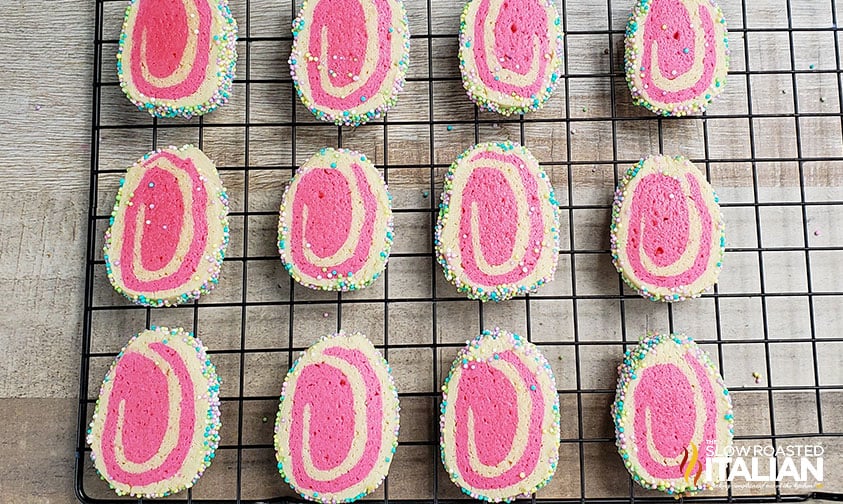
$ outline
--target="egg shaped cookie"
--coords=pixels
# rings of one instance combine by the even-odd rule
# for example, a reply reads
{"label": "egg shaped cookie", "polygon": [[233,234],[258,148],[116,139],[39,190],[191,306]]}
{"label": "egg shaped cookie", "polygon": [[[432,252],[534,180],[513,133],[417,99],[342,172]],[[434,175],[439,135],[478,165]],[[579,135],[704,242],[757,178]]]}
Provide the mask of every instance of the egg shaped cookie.
{"label": "egg shaped cookie", "polygon": [[95,469],[117,494],[146,498],[162,497],[191,487],[210,465],[220,440],[219,379],[203,344],[184,329],[152,328],[133,337],[118,355],[104,379],[87,436]]}
{"label": "egg shaped cookie", "polygon": [[724,457],[730,452],[734,420],[729,392],[709,356],[689,337],[682,335],[653,335],[643,337],[637,346],[627,351],[620,366],[616,397],[612,409],[618,450],[634,481],[645,488],[662,491],[675,496],[690,495],[717,485],[718,471],[709,467],[711,457]]}
{"label": "egg shaped cookie", "polygon": [[399,401],[389,365],[368,339],[361,334],[340,332],[323,338],[303,352],[293,365],[284,381],[275,427],[274,443],[279,471],[287,483],[305,499],[326,503],[349,502],[355,501],[374,491],[386,476],[396,449],[399,426]]}
{"label": "egg shaped cookie", "polygon": [[131,0],[126,10],[118,47],[117,68],[120,85],[126,95],[138,108],[158,117],[189,117],[207,114],[228,101],[234,77],[236,58],[237,24],[230,11],[227,0]]}
{"label": "egg shaped cookie", "polygon": [[357,152],[343,149],[324,148],[302,165],[288,186],[283,196],[279,214],[278,247],[285,268],[294,280],[307,287],[320,290],[344,291],[357,290],[367,286],[379,278],[386,266],[393,239],[393,219],[390,194],[379,172],[365,156]]}
{"label": "egg shaped cookie", "polygon": [[526,148],[510,142],[481,143],[462,153],[450,167],[446,175],[434,238],[438,259],[448,280],[471,299],[502,301],[517,295],[532,292],[553,279],[558,258],[559,227],[558,204],[546,173]]}
{"label": "egg shaped cookie", "polygon": [[645,107],[655,113],[667,116],[679,116],[703,112],[709,104],[724,88],[729,67],[730,54],[725,19],[720,8],[715,0],[639,0],[632,12],[626,29],[625,48],[625,62],[626,78],[635,104]]}
{"label": "egg shaped cookie", "polygon": [[483,332],[460,351],[442,388],[443,394],[440,410],[441,456],[444,467],[450,478],[466,494],[476,499],[493,502],[510,501],[519,496],[528,496],[546,485],[556,472],[560,439],[560,417],[557,390],[551,367],[537,347],[515,334],[497,329]]}
{"label": "egg shaped cookie", "polygon": [[190,301],[209,292],[216,286],[229,238],[228,215],[228,196],[212,161],[197,148],[189,145],[180,148],[171,147],[150,152],[128,169],[119,189],[105,236],[104,256],[107,275],[115,290],[135,303],[154,307],[171,306]]}
{"label": "egg shaped cookie", "polygon": [[397,103],[398,95],[403,88],[409,61],[410,36],[403,0],[306,0],[292,26],[293,46],[289,62],[296,91],[303,104],[319,119],[339,125],[357,126],[380,116]]}
{"label": "egg shaped cookie", "polygon": [[459,62],[463,85],[470,99],[483,109],[506,115],[521,114],[540,108],[551,95],[559,79],[564,49],[561,19],[552,0],[468,0],[461,16],[459,38]]}
{"label": "egg shaped cookie", "polygon": [[720,210],[718,197],[701,172],[687,159],[680,157],[650,156],[628,169],[615,193],[610,234],[613,262],[626,283],[644,297],[654,301],[674,302],[699,296],[717,282],[725,249],[725,229]]}

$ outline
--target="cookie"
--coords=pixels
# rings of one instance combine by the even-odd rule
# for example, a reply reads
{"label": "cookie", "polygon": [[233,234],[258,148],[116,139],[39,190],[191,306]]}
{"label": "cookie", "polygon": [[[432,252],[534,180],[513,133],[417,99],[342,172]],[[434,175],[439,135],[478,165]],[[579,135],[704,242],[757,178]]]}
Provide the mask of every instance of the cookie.
{"label": "cookie", "polygon": [[610,238],[613,262],[626,283],[644,297],[654,301],[672,302],[697,297],[716,283],[722,266],[722,260],[725,250],[725,226],[722,218],[717,195],[696,166],[685,158],[654,155],[642,160],[627,171],[615,193],[610,230]]}
{"label": "cookie", "polygon": [[190,333],[180,328],[153,327],[134,336],[120,352],[107,373],[101,387],[87,437],[96,471],[118,495],[148,498],[162,497],[192,487],[211,463],[220,439],[219,379],[203,344]]}
{"label": "cookie", "polygon": [[480,143],[461,154],[450,167],[446,175],[434,237],[434,244],[446,278],[471,299],[502,301],[518,295],[536,291],[538,287],[553,279],[558,258],[559,232],[558,204],[547,175],[527,148],[511,142]]}
{"label": "cookie", "polygon": [[709,457],[724,456],[730,451],[734,420],[729,392],[709,356],[689,337],[682,335],[652,335],[642,338],[637,346],[625,352],[622,364],[618,367],[619,377],[615,401],[611,409],[615,427],[617,447],[625,465],[636,482],[645,488],[662,491],[675,496],[690,495],[718,484],[718,471],[707,467]]}
{"label": "cookie", "polygon": [[228,216],[228,196],[212,161],[200,149],[187,145],[181,148],[171,147],[150,152],[128,169],[119,189],[105,236],[104,257],[108,279],[116,290],[135,303],[154,307],[171,306],[190,301],[212,290],[217,283],[229,237]]}
{"label": "cookie", "polygon": [[720,8],[715,0],[639,0],[632,12],[626,29],[625,46],[625,65],[626,77],[634,103],[664,116],[680,116],[703,112],[709,104],[724,88],[729,67],[730,54],[725,19]]}
{"label": "cookie", "polygon": [[324,148],[309,159],[297,172],[284,192],[279,214],[278,247],[284,267],[294,280],[311,289],[338,291],[352,291],[366,287],[380,277],[386,266],[393,240],[393,219],[390,194],[379,172],[365,156],[357,152],[344,149]]}
{"label": "cookie", "polygon": [[389,365],[368,339],[360,333],[339,333],[321,338],[296,360],[284,381],[275,427],[274,443],[279,471],[287,483],[305,499],[326,503],[349,502],[355,501],[374,491],[385,478],[396,449],[399,426],[399,401]]}
{"label": "cookie", "polygon": [[131,0],[124,16],[117,57],[117,71],[120,85],[129,100],[141,110],[145,110],[155,117],[192,117],[208,113],[229,101],[236,63],[237,24],[228,6],[228,0]]}
{"label": "cookie", "polygon": [[363,2],[356,0],[306,0],[292,26],[293,46],[289,62],[296,91],[302,102],[318,119],[336,124],[357,126],[379,117],[395,104],[403,87],[408,66],[410,37],[403,0],[374,0]]}
{"label": "cookie", "polygon": [[483,109],[504,115],[521,114],[541,108],[552,93],[559,80],[564,49],[561,19],[552,0],[468,0],[461,15],[459,37],[459,62],[463,85],[470,99]]}
{"label": "cookie", "polygon": [[519,496],[528,496],[546,485],[557,470],[560,439],[560,411],[555,380],[550,366],[537,347],[518,336],[496,328],[492,331],[485,331],[465,346],[458,354],[445,381],[440,411],[441,459],[450,478],[466,494],[476,499],[494,502],[509,502]]}

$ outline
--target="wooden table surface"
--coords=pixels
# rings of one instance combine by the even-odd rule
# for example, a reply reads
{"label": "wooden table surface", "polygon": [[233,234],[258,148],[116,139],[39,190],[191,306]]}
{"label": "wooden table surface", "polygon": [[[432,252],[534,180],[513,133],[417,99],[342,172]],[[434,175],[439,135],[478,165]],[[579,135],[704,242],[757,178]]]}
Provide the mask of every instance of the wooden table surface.
{"label": "wooden table surface", "polygon": [[6,182],[0,186],[0,220],[4,228],[0,242],[0,285],[13,301],[0,316],[0,343],[5,357],[0,373],[0,435],[9,456],[0,469],[0,502],[74,503],[73,475],[80,343],[84,284],[84,250],[90,158],[90,133],[93,20],[93,3],[64,0],[16,0],[3,2],[0,40],[6,49],[0,53],[0,87],[5,98],[0,119],[7,140],[0,149],[0,172]]}
{"label": "wooden table surface", "polygon": [[[0,370],[0,439],[6,439],[0,467],[0,503],[73,503],[73,476],[90,166],[94,1],[46,0],[9,0],[2,2],[0,84],[5,99],[0,120],[7,140],[0,147],[0,169],[6,181],[0,188],[0,287],[13,300],[0,317],[0,343],[6,359]],[[773,29],[752,32],[744,53],[744,32],[732,33],[733,70],[744,72],[749,54],[752,70],[781,70],[752,77],[750,103],[744,74],[734,78],[711,112],[724,118],[681,122],[661,135],[655,121],[619,123],[614,142],[610,121],[580,121],[568,132],[564,124],[528,125],[528,145],[542,162],[558,163],[548,169],[557,191],[568,192],[566,161],[576,161],[576,203],[604,202],[611,196],[614,168],[603,160],[639,158],[664,142],[697,159],[706,158],[704,134],[711,157],[733,160],[712,165],[712,180],[725,201],[799,201],[798,164],[787,160],[802,155],[806,198],[813,201],[843,201],[843,149],[837,72],[799,75],[798,110],[817,114],[799,120],[803,141],[797,147],[794,119],[774,116],[794,112],[789,40],[779,31],[787,26],[786,0],[748,0],[747,26]],[[429,153],[429,137],[410,128],[392,130],[387,153],[378,129],[349,132],[344,141],[382,162],[385,155],[409,164],[446,164],[474,141],[473,111],[456,81],[446,81],[437,91],[436,152]],[[300,165],[308,147],[336,142],[336,130],[300,128],[299,158],[293,159],[285,144],[288,128],[254,130],[251,154],[253,163]],[[403,461],[396,461],[390,496],[429,498],[429,453],[408,449]],[[795,69],[839,69],[831,32],[795,32]],[[612,116],[605,81],[573,80],[567,97],[571,117]],[[764,246],[798,247],[802,239],[802,218],[789,207],[764,208]],[[811,394],[778,395],[776,424],[785,432],[813,432],[817,424],[803,413],[815,407]],[[805,361],[805,345],[776,346],[776,385],[813,383],[813,366]],[[570,73],[609,69],[607,38],[571,37]],[[280,33],[290,24],[290,1],[252,0],[251,36]],[[843,245],[839,206],[810,207],[811,246],[834,247]],[[389,182],[397,201],[410,207],[428,204],[421,191],[430,185],[429,172],[393,171]],[[730,305],[725,337],[757,337],[762,330],[757,299]],[[137,137],[103,134],[102,166],[125,167],[144,152]],[[771,255],[767,261],[768,289],[798,290],[805,277],[804,264]],[[287,84],[281,92],[253,87],[252,120],[287,117],[291,95]],[[605,29],[608,13],[604,2],[567,2],[570,30]],[[843,291],[842,254],[834,250],[813,260],[817,291]],[[730,227],[730,247],[758,247],[752,207],[725,210]],[[274,172],[252,171],[250,209],[274,208],[282,183]],[[754,345],[732,349],[727,364],[743,372],[725,375],[728,386],[751,387],[750,371],[760,364]],[[205,151],[222,165],[242,165],[242,140],[235,135],[205,137]],[[766,393],[741,395],[744,431],[770,429]],[[842,327],[840,296],[817,301],[817,337],[837,337]],[[793,8],[795,26],[830,26],[832,1],[806,0]],[[768,324],[803,336],[808,322],[803,310],[771,301]],[[427,88],[414,81],[390,118],[428,118]],[[757,280],[758,264],[736,255],[722,283],[738,293]],[[146,119],[121,97],[111,94],[104,100],[102,122],[119,124]],[[455,37],[431,45],[432,68],[440,76],[455,77]],[[825,343],[818,369],[822,384],[841,385],[839,343]],[[598,213],[578,220],[577,242],[605,248],[604,214]],[[455,33],[460,1],[434,0],[433,33]],[[279,54],[263,59],[260,51],[253,54],[253,71],[274,79],[285,76],[286,47],[278,43]],[[843,432],[843,396],[836,390],[824,395],[824,424],[827,432]],[[834,458],[826,466],[826,489],[843,492],[840,437],[824,439]],[[584,370],[583,381],[611,387],[614,356],[597,356]],[[269,497],[283,491],[270,465],[243,489],[255,497]],[[429,227],[410,218],[402,224],[408,232],[398,245],[404,252],[429,243]],[[579,291],[618,283],[609,265],[579,265],[592,278]],[[406,435],[425,438],[427,425],[412,423],[433,413],[427,405],[407,406]],[[602,322],[600,307],[581,315],[582,331],[606,332],[613,339],[619,330]],[[427,47],[414,43],[410,76],[427,77]],[[552,493],[561,496],[580,496],[579,479],[559,475]],[[616,471],[617,456],[602,448],[590,454],[598,462],[593,471]],[[733,27],[744,25],[740,0],[723,0],[722,6]],[[621,80],[614,91],[620,116],[636,117]],[[520,320],[521,312],[513,305],[488,309],[494,321]],[[518,138],[518,126],[483,127],[481,136]],[[664,313],[641,303],[640,328],[651,328]],[[611,27],[622,30],[629,2],[614,1]],[[237,120],[244,105],[236,100],[209,120]],[[564,118],[566,99],[556,96],[540,114]],[[419,371],[417,356],[394,354],[393,367]],[[407,0],[411,25],[426,16],[425,1]],[[281,377],[273,368],[255,384],[273,393]],[[416,320],[410,314],[390,326],[392,332],[412,331]],[[620,476],[593,492],[625,491],[626,479]],[[727,114],[746,114],[748,106],[763,117],[751,120],[755,145],[749,145],[750,121]],[[396,262],[394,278],[400,282],[415,266]],[[756,185],[745,159],[761,157]],[[244,188],[235,171],[226,182],[233,193]],[[251,421],[273,411],[270,402],[251,412]],[[244,30],[244,1],[231,2]],[[104,59],[104,76],[113,81],[111,54]],[[107,16],[118,16],[123,2],[108,3]],[[605,401],[584,405],[599,418]],[[97,286],[106,302],[115,302],[106,284]],[[408,372],[398,383],[416,387],[416,377]],[[271,218],[253,228],[271,235]],[[116,38],[114,18],[110,20],[105,37]],[[181,140],[184,134],[169,131],[163,140]],[[617,34],[613,46],[617,58],[622,36]],[[97,197],[112,194],[114,187],[106,186]],[[247,464],[266,466],[266,460],[246,460]],[[452,133],[444,127],[449,120],[457,124]],[[253,433],[267,435],[258,421]],[[297,104],[300,119],[309,113]],[[231,464],[219,460],[220,472]],[[562,459],[575,459],[576,449]],[[571,379],[569,369],[557,373]],[[204,495],[218,495],[205,486]]]}

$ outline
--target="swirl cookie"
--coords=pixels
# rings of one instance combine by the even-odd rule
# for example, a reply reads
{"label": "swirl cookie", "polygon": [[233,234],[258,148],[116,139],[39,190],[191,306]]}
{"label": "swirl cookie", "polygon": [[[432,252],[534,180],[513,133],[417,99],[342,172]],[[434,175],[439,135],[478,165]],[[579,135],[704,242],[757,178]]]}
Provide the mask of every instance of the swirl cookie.
{"label": "swirl cookie", "polygon": [[197,148],[189,145],[179,148],[171,147],[150,152],[128,169],[119,189],[105,236],[104,256],[107,275],[115,290],[136,303],[152,307],[171,306],[190,301],[209,292],[216,286],[229,238],[228,216],[228,196],[212,161]]}
{"label": "swirl cookie", "polygon": [[563,37],[561,19],[552,0],[469,0],[465,5],[460,21],[459,44],[459,61],[463,85],[470,99],[483,109],[499,113],[503,115],[520,114],[539,109],[550,96],[558,81],[563,53]]}
{"label": "swirl cookie", "polygon": [[388,363],[363,334],[342,332],[323,338],[305,351],[293,365],[284,381],[275,427],[274,442],[279,471],[287,483],[305,499],[326,503],[349,502],[355,501],[374,491],[385,478],[396,449],[399,426],[399,407],[398,396]]}
{"label": "swirl cookie", "polygon": [[403,88],[409,61],[410,36],[403,0],[306,0],[292,26],[293,46],[289,62],[296,91],[302,102],[318,119],[340,125],[356,126],[379,117],[397,102],[398,95]]}
{"label": "swirl cookie", "polygon": [[725,384],[707,354],[689,337],[681,335],[647,335],[634,349],[627,350],[620,366],[616,397],[612,409],[618,450],[634,481],[646,488],[662,491],[675,496],[689,495],[716,485],[717,471],[710,471],[713,480],[707,480],[708,457],[721,456],[729,452],[733,436],[733,416],[731,400]]}
{"label": "swirl cookie", "polygon": [[534,291],[554,277],[558,255],[558,204],[547,176],[531,153],[525,147],[509,142],[478,144],[461,154],[450,167],[446,177],[434,239],[438,259],[448,280],[471,299],[499,301]]}
{"label": "swirl cookie", "polygon": [[312,289],[339,291],[357,290],[368,286],[381,275],[386,266],[393,239],[393,219],[391,207],[391,197],[379,172],[365,156],[357,152],[343,149],[324,148],[302,165],[285,191],[279,213],[278,246],[285,269],[299,283]]}
{"label": "swirl cookie", "polygon": [[654,301],[674,302],[699,296],[717,282],[725,249],[725,227],[722,219],[717,195],[701,173],[690,161],[681,157],[651,156],[628,169],[615,192],[611,228],[611,245],[613,262],[626,283],[644,297]]}
{"label": "swirl cookie", "polygon": [[126,95],[139,109],[147,111],[155,117],[191,117],[205,114],[226,103],[230,96],[237,55],[236,51],[237,25],[225,0],[131,0],[126,12],[119,41],[117,68],[120,85]]}
{"label": "swirl cookie", "polygon": [[146,498],[163,497],[191,487],[210,465],[219,442],[220,419],[219,400],[220,381],[201,341],[182,329],[153,328],[133,337],[121,351],[107,373],[102,384],[87,438],[96,471],[117,494]]}
{"label": "swirl cookie", "polygon": [[726,25],[722,11],[715,0],[640,0],[632,12],[626,29],[625,48],[625,62],[626,78],[635,104],[665,116],[682,116],[691,113],[701,113],[724,88],[729,67],[729,51]]}
{"label": "swirl cookie", "polygon": [[528,496],[542,488],[550,481],[557,467],[560,441],[560,416],[556,384],[550,366],[537,347],[516,335],[497,329],[483,332],[459,352],[442,387],[443,395],[440,412],[442,462],[451,479],[466,494],[474,498],[493,502],[510,501],[519,496]]}

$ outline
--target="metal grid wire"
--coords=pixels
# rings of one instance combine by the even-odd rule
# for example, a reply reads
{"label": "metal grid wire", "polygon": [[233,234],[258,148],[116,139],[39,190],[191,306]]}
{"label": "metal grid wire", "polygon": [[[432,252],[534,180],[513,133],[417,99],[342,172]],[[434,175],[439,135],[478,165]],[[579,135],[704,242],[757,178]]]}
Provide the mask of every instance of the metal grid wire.
{"label": "metal grid wire", "polygon": [[[411,70],[398,106],[384,119],[351,130],[317,122],[297,101],[285,64],[291,40],[288,28],[299,6],[290,0],[232,0],[231,7],[240,25],[239,60],[233,101],[207,117],[190,120],[154,120],[135,110],[121,94],[113,68],[124,0],[96,0],[95,17],[90,199],[75,491],[82,502],[107,502],[115,496],[95,477],[83,439],[105,369],[131,334],[151,325],[181,325],[196,332],[208,346],[222,378],[222,438],[215,462],[194,488],[167,500],[179,502],[284,502],[295,497],[277,475],[272,448],[272,425],[282,378],[297,353],[321,335],[339,329],[365,331],[393,364],[402,402],[402,439],[388,480],[371,498],[388,502],[445,502],[463,498],[441,469],[438,441],[438,388],[457,349],[481,329],[498,325],[522,334],[540,346],[555,368],[563,411],[560,468],[552,484],[530,502],[634,502],[654,498],[632,484],[615,451],[608,408],[613,396],[617,358],[648,329],[687,331],[712,354],[733,394],[737,416],[736,443],[779,446],[792,443],[823,443],[828,453],[843,446],[843,382],[838,365],[841,343],[843,238],[832,220],[843,204],[841,51],[837,23],[837,0],[794,0],[724,0],[733,55],[727,91],[707,116],[663,119],[631,106],[622,71],[624,25],[631,0],[560,1],[566,36],[563,83],[542,112],[508,118],[477,111],[464,96],[456,67],[458,0],[406,0],[412,35]],[[444,171],[457,154],[476,142],[509,138],[528,146],[549,173],[561,204],[563,242],[556,280],[536,294],[493,306],[465,300],[445,281],[433,253],[431,238]],[[117,183],[124,169],[151,148],[195,142],[215,161],[232,198],[231,242],[218,289],[198,302],[174,308],[152,310],[128,304],[107,285],[100,248]],[[729,239],[720,286],[702,298],[673,306],[647,302],[625,287],[610,265],[607,233],[612,191],[622,170],[650,151],[689,154],[721,194]],[[375,160],[395,197],[396,245],[384,278],[368,289],[350,294],[313,292],[296,285],[284,272],[275,253],[275,217],[283,187],[298,165],[323,145],[357,148]],[[792,489],[773,484],[755,491],[733,487],[688,501],[791,501],[814,497],[841,498],[831,489],[833,464],[826,464],[826,489]],[[747,376],[754,370],[763,377],[758,384]]]}

